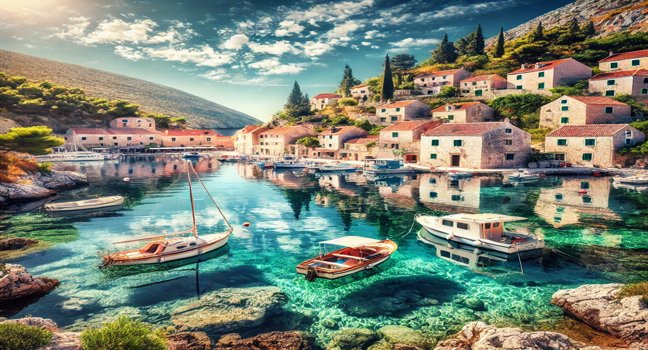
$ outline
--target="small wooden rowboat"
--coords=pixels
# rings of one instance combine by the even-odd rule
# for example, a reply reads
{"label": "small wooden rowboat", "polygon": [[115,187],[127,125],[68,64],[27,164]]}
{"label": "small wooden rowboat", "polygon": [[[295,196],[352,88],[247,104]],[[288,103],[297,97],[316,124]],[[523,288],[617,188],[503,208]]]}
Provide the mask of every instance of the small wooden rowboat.
{"label": "small wooden rowboat", "polygon": [[[386,261],[397,248],[397,244],[390,240],[377,240],[363,237],[353,236],[347,236],[341,238],[320,242],[320,256],[307,260],[296,266],[297,273],[305,275],[307,281],[312,281],[318,278],[331,279],[335,279],[347,276],[361,271],[370,269]],[[326,245],[340,246],[345,247],[331,252],[323,253],[321,248]]]}
{"label": "small wooden rowboat", "polygon": [[122,205],[124,202],[124,197],[120,196],[107,196],[93,199],[65,202],[53,203],[49,203],[44,205],[44,209],[49,212],[56,212],[75,211],[93,209],[98,209]]}

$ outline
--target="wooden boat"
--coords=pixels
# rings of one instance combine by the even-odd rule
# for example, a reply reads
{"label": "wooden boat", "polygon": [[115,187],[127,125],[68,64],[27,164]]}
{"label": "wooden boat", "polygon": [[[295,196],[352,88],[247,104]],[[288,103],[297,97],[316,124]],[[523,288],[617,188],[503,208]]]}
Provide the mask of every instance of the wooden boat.
{"label": "wooden boat", "polygon": [[430,241],[429,234],[449,241],[467,245],[485,250],[489,250],[505,254],[535,255],[544,248],[544,242],[531,236],[517,232],[505,232],[504,223],[525,220],[525,218],[498,214],[467,214],[461,213],[443,216],[418,215],[415,219],[426,230],[419,233],[419,239],[423,241]]}
{"label": "wooden boat", "polygon": [[642,174],[635,174],[637,175],[627,176],[615,176],[613,179],[615,183],[629,185],[642,186],[648,185],[648,175]]}
{"label": "wooden boat", "polygon": [[44,205],[44,209],[49,212],[60,212],[75,211],[97,209],[105,208],[122,205],[124,201],[124,197],[120,196],[105,196],[107,197],[102,197],[91,199],[75,201],[54,203],[49,203]]}
{"label": "wooden boat", "polygon": [[[188,180],[193,224],[191,229],[174,233],[138,238],[114,243],[119,244],[139,242],[147,242],[139,248],[112,253],[103,256],[102,267],[157,264],[199,256],[215,250],[227,244],[229,236],[234,230],[198,175],[189,160],[189,170],[187,174]],[[191,178],[191,172],[195,175],[202,186],[205,190],[227,225],[228,229],[222,232],[199,235],[197,228],[193,192]],[[186,235],[191,232],[191,236]]]}
{"label": "wooden boat", "polygon": [[[298,274],[303,274],[309,282],[318,278],[331,279],[335,279],[347,276],[361,271],[370,269],[386,261],[397,248],[396,243],[390,240],[379,240],[355,236],[346,236],[341,238],[320,242],[320,256],[307,260],[297,265],[296,269]],[[330,252],[323,252],[324,247],[328,245],[337,246],[344,247]]]}

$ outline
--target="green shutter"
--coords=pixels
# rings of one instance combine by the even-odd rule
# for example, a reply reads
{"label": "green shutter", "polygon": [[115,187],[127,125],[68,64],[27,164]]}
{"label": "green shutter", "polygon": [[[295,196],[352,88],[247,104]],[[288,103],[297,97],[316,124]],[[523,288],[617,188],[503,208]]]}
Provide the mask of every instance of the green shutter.
{"label": "green shutter", "polygon": [[434,139],[432,140],[431,141],[431,146],[437,146],[439,145],[439,141],[438,139]]}
{"label": "green shutter", "polygon": [[437,154],[430,154],[430,159],[437,159]]}
{"label": "green shutter", "polygon": [[605,92],[605,96],[614,96],[615,94],[614,90],[608,90]]}
{"label": "green shutter", "polygon": [[614,69],[618,68],[618,64],[617,62],[613,62],[610,64],[610,68],[613,69]]}
{"label": "green shutter", "polygon": [[605,113],[613,113],[613,107],[605,107]]}
{"label": "green shutter", "polygon": [[565,139],[557,139],[557,145],[562,146],[568,145],[567,144],[567,140]]}
{"label": "green shutter", "polygon": [[568,111],[569,109],[569,107],[567,106],[562,106],[561,109],[561,111]]}
{"label": "green shutter", "polygon": [[585,146],[594,146],[596,144],[596,140],[594,139],[585,139]]}
{"label": "green shutter", "polygon": [[582,158],[583,161],[591,161],[592,159],[592,153],[583,153]]}
{"label": "green shutter", "polygon": [[638,59],[634,59],[636,60],[632,60],[631,63],[632,66],[639,66],[640,64],[640,60]]}
{"label": "green shutter", "polygon": [[569,123],[569,118],[567,117],[561,117],[560,119],[560,123],[562,124],[566,124]]}

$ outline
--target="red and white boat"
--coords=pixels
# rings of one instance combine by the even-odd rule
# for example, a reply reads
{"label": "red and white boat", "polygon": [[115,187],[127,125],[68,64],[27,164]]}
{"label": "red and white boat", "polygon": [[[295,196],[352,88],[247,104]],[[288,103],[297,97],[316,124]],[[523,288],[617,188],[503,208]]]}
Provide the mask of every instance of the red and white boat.
{"label": "red and white boat", "polygon": [[[320,242],[320,256],[307,260],[296,266],[297,273],[305,275],[307,281],[312,281],[318,278],[331,279],[335,279],[347,276],[361,271],[370,269],[384,262],[394,253],[397,248],[397,244],[390,240],[379,240],[355,236],[346,236],[341,238]],[[328,245],[344,247],[330,252],[324,252],[324,247]]]}

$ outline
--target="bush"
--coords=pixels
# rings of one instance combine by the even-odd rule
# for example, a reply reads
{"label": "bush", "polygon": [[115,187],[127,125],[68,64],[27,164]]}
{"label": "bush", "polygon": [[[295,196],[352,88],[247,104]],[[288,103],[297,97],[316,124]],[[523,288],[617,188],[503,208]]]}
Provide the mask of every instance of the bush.
{"label": "bush", "polygon": [[552,130],[548,128],[532,128],[527,130],[531,135],[531,138],[532,142],[544,142],[546,135]]}
{"label": "bush", "polygon": [[644,304],[648,304],[648,282],[640,282],[638,283],[633,283],[624,285],[618,293],[617,298],[623,298],[627,297],[641,295],[641,300]]}
{"label": "bush", "polygon": [[297,140],[296,143],[305,147],[312,148],[318,147],[320,146],[319,139],[316,137],[304,137]]}
{"label": "bush", "polygon": [[44,174],[48,174],[51,173],[52,169],[52,163],[48,162],[44,162],[42,163],[38,163],[37,165],[37,169],[40,173]]}
{"label": "bush", "polygon": [[0,324],[0,349],[7,350],[34,350],[46,345],[51,341],[52,336],[52,332],[41,328],[12,322],[9,322]]}
{"label": "bush", "polygon": [[338,100],[338,105],[341,106],[356,106],[358,105],[358,101],[354,98],[343,98]]}
{"label": "bush", "polygon": [[459,89],[453,86],[443,86],[440,91],[437,95],[437,97],[441,98],[445,98],[456,97],[459,95]]}
{"label": "bush", "polygon": [[489,103],[499,116],[503,118],[509,118],[512,124],[524,129],[532,129],[538,127],[539,112],[539,108],[546,103],[551,102],[551,98],[541,95],[525,93],[525,94],[508,95],[496,98]]}
{"label": "bush", "polygon": [[82,332],[81,339],[83,349],[88,350],[166,350],[166,341],[161,331],[153,329],[150,325],[136,320],[132,320],[126,316],[121,316],[114,321],[103,324],[101,328],[91,328]]}

